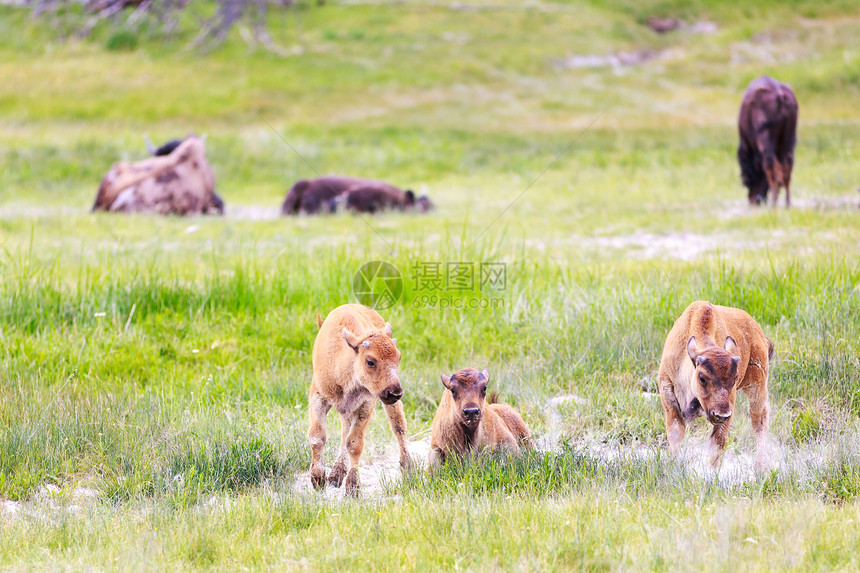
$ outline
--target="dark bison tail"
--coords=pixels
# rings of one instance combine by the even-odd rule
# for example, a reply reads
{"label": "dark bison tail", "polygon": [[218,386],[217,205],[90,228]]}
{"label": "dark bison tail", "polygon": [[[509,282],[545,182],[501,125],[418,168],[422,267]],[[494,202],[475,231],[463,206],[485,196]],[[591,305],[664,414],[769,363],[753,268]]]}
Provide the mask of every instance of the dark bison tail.
{"label": "dark bison tail", "polygon": [[499,403],[499,394],[496,392],[491,392],[487,395],[486,402],[488,404],[494,404]]}
{"label": "dark bison tail", "polygon": [[768,344],[768,361],[770,362],[775,354],[775,350],[774,345],[772,340],[768,338],[767,340]]}
{"label": "dark bison tail", "polygon": [[300,207],[302,194],[309,185],[309,181],[305,180],[300,180],[294,184],[288,193],[282,206],[282,215],[287,215],[298,214]]}

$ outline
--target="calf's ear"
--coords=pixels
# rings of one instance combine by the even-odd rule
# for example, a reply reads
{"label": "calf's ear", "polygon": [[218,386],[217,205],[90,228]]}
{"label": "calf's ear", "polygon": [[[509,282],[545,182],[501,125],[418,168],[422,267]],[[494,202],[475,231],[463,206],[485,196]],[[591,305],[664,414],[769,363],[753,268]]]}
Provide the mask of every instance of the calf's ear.
{"label": "calf's ear", "polygon": [[481,372],[481,377],[485,383],[489,381],[489,373],[487,369],[483,369]]}
{"label": "calf's ear", "polygon": [[724,348],[730,355],[735,356],[739,355],[740,353],[736,343],[731,336],[727,336],[724,344]]}
{"label": "calf's ear", "polygon": [[691,336],[687,344],[686,348],[688,355],[695,365],[699,353],[698,352],[697,344],[694,336]]}
{"label": "calf's ear", "polygon": [[393,329],[390,323],[386,322],[383,331],[384,334],[390,338],[394,337],[393,336]]}
{"label": "calf's ear", "polygon": [[343,331],[344,338],[347,344],[352,348],[355,353],[358,353],[358,347],[361,341],[358,337],[346,328],[344,326]]}
{"label": "calf's ear", "polygon": [[441,373],[441,380],[443,384],[447,389],[451,390],[453,385],[452,386],[451,380],[449,376],[447,376],[443,373],[442,375]]}

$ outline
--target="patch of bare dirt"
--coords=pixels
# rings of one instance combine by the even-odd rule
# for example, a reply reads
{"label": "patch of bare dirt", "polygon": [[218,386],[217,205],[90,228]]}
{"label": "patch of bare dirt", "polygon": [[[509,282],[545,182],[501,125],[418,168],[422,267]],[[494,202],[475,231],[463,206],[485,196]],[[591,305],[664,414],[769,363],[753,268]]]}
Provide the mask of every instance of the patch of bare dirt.
{"label": "patch of bare dirt", "polygon": [[[362,498],[382,498],[386,496],[386,488],[400,480],[402,475],[399,463],[399,450],[396,442],[392,441],[381,453],[363,456],[359,464],[359,479]],[[319,492],[314,489],[311,483],[309,470],[296,475],[293,485],[293,491],[308,495],[320,495],[327,500],[343,500],[347,498],[344,487],[333,487],[329,485]],[[416,465],[415,471],[424,471],[430,450],[430,441],[429,436],[419,440],[408,442],[409,453]],[[373,444],[366,444],[365,452],[374,451]]]}
{"label": "patch of bare dirt", "polygon": [[616,71],[626,67],[641,65],[659,58],[665,54],[665,50],[646,49],[630,52],[623,51],[605,55],[594,54],[574,55],[553,61],[553,65],[557,70],[574,69],[605,68],[612,68]]}

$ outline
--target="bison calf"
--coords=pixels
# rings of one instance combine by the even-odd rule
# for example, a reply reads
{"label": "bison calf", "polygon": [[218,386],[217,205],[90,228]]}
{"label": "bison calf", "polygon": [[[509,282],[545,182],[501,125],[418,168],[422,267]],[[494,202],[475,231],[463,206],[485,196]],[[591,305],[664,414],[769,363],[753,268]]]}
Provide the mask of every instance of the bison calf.
{"label": "bison calf", "polygon": [[514,453],[519,452],[520,448],[533,449],[533,445],[527,425],[516,411],[508,405],[492,403],[486,397],[489,375],[488,370],[462,369],[449,377],[443,374],[441,378],[445,390],[432,424],[430,457],[429,464],[431,468],[440,466],[448,456],[465,454],[486,449],[505,450]]}
{"label": "bison calf", "polygon": [[326,439],[326,415],[333,406],[340,415],[342,427],[340,450],[337,459],[328,476],[329,484],[339,487],[345,479],[347,492],[354,495],[358,493],[359,482],[358,463],[363,450],[366,430],[377,401],[383,400],[393,433],[399,442],[401,467],[407,467],[409,460],[405,439],[406,423],[401,401],[403,390],[399,382],[398,371],[401,355],[396,345],[391,326],[374,310],[358,304],[347,304],[333,310],[324,321],[319,320],[320,330],[313,345],[313,377],[310,389],[309,403],[310,425],[308,436],[312,454],[310,472],[313,485],[318,488],[324,486],[326,478],[325,468],[322,462],[322,452]]}
{"label": "bison calf", "polygon": [[765,441],[768,428],[768,375],[769,361],[773,354],[773,346],[756,321],[744,311],[700,301],[691,304],[676,321],[666,340],[658,376],[659,391],[665,415],[666,429],[671,450],[677,454],[685,433],[686,425],[694,419],[704,415],[713,426],[708,449],[709,462],[715,467],[719,465],[733,417],[737,390],[743,390],[749,399],[751,420],[757,443],[756,469],[762,470],[767,468]]}
{"label": "bison calf", "polygon": [[422,213],[433,209],[433,204],[425,194],[417,198],[412,190],[403,191],[396,189],[371,185],[361,185],[349,189],[331,202],[331,210],[336,211],[338,202],[342,202],[348,211],[374,214],[386,210],[414,210]]}
{"label": "bison calf", "polygon": [[780,185],[786,189],[786,206],[790,208],[790,185],[796,141],[796,127],[798,116],[798,103],[790,87],[767,76],[762,76],[751,83],[745,92],[738,119],[740,141],[737,153],[743,184],[748,188],[748,199],[751,204],[766,202],[769,190],[773,195],[773,206],[777,204]]}
{"label": "bison calf", "polygon": [[349,189],[362,186],[371,186],[376,188],[388,190],[393,193],[403,193],[400,189],[386,182],[355,177],[334,175],[327,175],[316,178],[300,180],[293,184],[282,205],[281,215],[312,214],[329,211],[333,208],[330,202]]}

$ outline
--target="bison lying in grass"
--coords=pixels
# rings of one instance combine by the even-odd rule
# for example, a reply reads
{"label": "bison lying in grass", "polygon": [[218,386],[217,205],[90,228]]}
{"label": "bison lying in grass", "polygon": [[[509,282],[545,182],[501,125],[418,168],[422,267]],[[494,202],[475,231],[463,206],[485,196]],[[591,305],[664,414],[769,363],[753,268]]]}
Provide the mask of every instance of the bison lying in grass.
{"label": "bison lying in grass", "polygon": [[665,415],[666,429],[671,450],[677,453],[684,436],[687,424],[696,418],[704,415],[713,426],[708,449],[709,462],[715,467],[719,465],[733,417],[737,390],[743,390],[749,399],[751,420],[757,443],[756,468],[762,470],[768,466],[765,443],[768,426],[768,381],[769,361],[773,355],[773,345],[753,318],[744,311],[699,301],[690,305],[676,321],[666,340],[658,376],[659,391]]}
{"label": "bison lying in grass", "polygon": [[318,488],[323,487],[326,480],[325,468],[322,462],[322,452],[326,439],[326,415],[333,406],[340,415],[342,427],[340,452],[328,476],[328,482],[338,488],[345,479],[347,492],[356,496],[359,488],[358,463],[363,450],[366,430],[377,401],[382,400],[392,429],[400,448],[400,466],[405,469],[409,463],[405,437],[406,425],[401,399],[403,391],[399,381],[398,370],[401,356],[394,339],[391,326],[374,310],[358,304],[347,304],[333,310],[324,321],[319,320],[320,329],[313,346],[313,373],[309,401],[310,426],[308,435],[312,453],[310,472],[313,485]]}
{"label": "bison lying in grass", "polygon": [[427,196],[416,197],[412,190],[403,191],[374,185],[362,185],[347,190],[341,196],[334,200],[332,211],[336,211],[338,203],[342,203],[347,211],[372,214],[387,210],[407,210],[411,209],[420,212],[427,212],[434,207]]}
{"label": "bison lying in grass", "polygon": [[737,153],[743,184],[748,188],[748,199],[751,204],[766,202],[769,190],[773,195],[773,206],[777,204],[780,185],[786,189],[786,206],[790,208],[790,185],[796,139],[796,127],[798,116],[798,103],[790,87],[764,75],[752,82],[745,92],[738,119],[740,141]]}
{"label": "bison lying in grass", "polygon": [[201,138],[189,137],[164,154],[133,163],[123,161],[115,164],[102,180],[92,210],[115,212],[150,212],[162,214],[190,215],[204,213],[223,213],[225,203],[214,193],[215,183],[214,174],[205,156],[205,145]]}
{"label": "bison lying in grass", "polygon": [[336,211],[341,204],[349,211],[372,213],[388,209],[415,209],[423,212],[433,207],[426,195],[417,199],[411,190],[404,191],[389,183],[377,180],[344,176],[328,175],[317,178],[297,181],[291,188],[282,206],[282,215],[311,214]]}
{"label": "bison lying in grass", "polygon": [[504,450],[515,454],[522,449],[533,449],[533,443],[527,426],[519,414],[509,405],[494,403],[494,398],[486,399],[489,376],[488,370],[462,369],[449,377],[443,374],[441,378],[445,391],[433,421],[431,435],[431,449],[429,463],[431,468],[440,466],[449,455],[462,455],[483,450]]}

